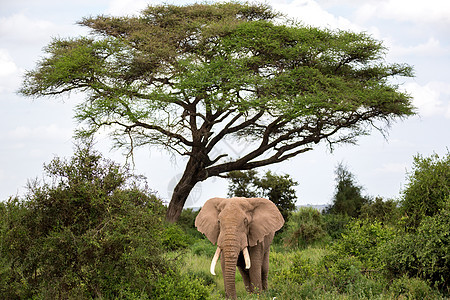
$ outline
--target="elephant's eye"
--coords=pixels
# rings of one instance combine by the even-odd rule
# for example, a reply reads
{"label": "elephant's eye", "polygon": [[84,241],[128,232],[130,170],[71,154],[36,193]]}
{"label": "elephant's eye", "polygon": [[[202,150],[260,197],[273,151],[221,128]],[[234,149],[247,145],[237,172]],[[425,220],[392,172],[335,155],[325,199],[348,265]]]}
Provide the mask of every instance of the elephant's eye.
{"label": "elephant's eye", "polygon": [[246,218],[244,218],[244,224],[247,225],[248,225],[248,219]]}

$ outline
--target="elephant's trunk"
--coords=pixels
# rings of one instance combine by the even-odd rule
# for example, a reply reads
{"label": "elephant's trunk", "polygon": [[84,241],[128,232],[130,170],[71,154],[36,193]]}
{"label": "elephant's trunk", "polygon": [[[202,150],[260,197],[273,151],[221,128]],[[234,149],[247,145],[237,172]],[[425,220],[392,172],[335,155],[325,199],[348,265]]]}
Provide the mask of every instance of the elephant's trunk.
{"label": "elephant's trunk", "polygon": [[236,268],[239,251],[238,247],[234,248],[224,248],[222,252],[221,263],[224,280],[224,285],[227,298],[231,298],[236,299],[235,276]]}
{"label": "elephant's trunk", "polygon": [[[215,267],[221,251],[220,247],[217,247],[216,251],[212,260],[210,268],[210,271],[212,275],[216,275],[215,272]],[[246,246],[243,250],[243,254],[245,262],[245,266],[247,270],[248,269],[251,267],[251,263],[249,254],[248,249]]]}

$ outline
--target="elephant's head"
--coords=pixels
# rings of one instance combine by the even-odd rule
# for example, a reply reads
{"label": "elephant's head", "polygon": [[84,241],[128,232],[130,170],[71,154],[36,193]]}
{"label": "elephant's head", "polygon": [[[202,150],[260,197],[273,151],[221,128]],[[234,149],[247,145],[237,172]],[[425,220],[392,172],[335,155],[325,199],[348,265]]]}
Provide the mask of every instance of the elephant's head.
{"label": "elephant's head", "polygon": [[250,268],[251,260],[249,256],[247,247],[252,247],[263,241],[267,235],[272,234],[283,226],[284,220],[276,205],[272,201],[261,198],[233,198],[229,199],[219,198],[212,198],[205,203],[198,215],[195,221],[195,225],[199,231],[203,233],[213,244],[217,244],[218,248],[211,264],[211,271],[215,276],[214,268],[220,254],[222,252],[222,271],[224,275],[225,287],[227,295],[235,293],[234,279],[237,260],[240,254],[244,256],[246,268]]}

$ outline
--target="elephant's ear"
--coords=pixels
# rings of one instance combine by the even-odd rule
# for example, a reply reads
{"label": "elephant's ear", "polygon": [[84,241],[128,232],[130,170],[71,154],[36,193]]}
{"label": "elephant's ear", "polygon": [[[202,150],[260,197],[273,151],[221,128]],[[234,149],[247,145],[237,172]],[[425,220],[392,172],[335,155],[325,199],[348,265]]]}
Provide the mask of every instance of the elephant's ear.
{"label": "elephant's ear", "polygon": [[276,206],[273,202],[267,199],[259,198],[253,198],[249,199],[249,202],[253,207],[252,221],[249,225],[249,234],[248,236],[249,246],[255,246],[258,242],[262,242],[265,236],[278,230],[282,227],[284,223],[284,219],[280,212]]}
{"label": "elephant's ear", "polygon": [[213,244],[217,243],[219,232],[218,215],[220,211],[219,206],[224,199],[220,198],[212,198],[205,202],[205,203],[201,209],[195,220],[195,225],[198,231],[204,234]]}

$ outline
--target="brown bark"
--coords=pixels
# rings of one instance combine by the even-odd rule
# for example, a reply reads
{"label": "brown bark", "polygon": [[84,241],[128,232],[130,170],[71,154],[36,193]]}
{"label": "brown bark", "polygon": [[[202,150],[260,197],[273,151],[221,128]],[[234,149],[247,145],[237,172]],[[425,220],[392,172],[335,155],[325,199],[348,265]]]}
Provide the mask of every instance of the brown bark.
{"label": "brown bark", "polygon": [[192,156],[188,162],[185,170],[182,177],[174,189],[171,200],[169,204],[168,209],[166,213],[166,219],[168,222],[175,223],[179,218],[182,212],[185,203],[190,193],[194,187],[196,183],[205,180],[207,177],[200,161],[193,156]]}

